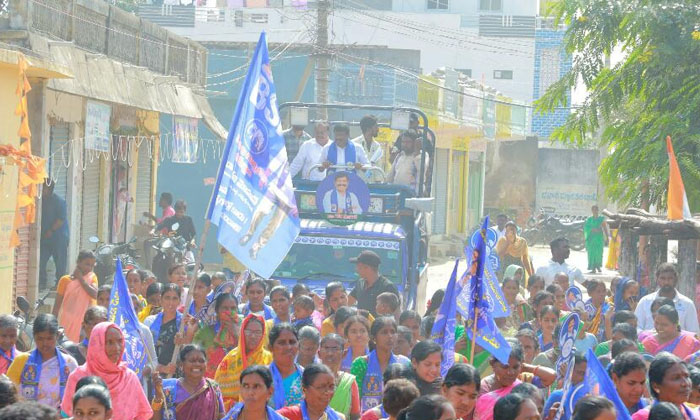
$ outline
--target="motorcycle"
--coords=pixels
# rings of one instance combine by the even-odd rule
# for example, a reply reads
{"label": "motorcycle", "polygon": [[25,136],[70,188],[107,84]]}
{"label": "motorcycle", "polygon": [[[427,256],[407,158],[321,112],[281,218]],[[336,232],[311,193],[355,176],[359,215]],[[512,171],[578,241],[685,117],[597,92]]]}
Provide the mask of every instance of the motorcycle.
{"label": "motorcycle", "polygon": [[[156,254],[153,259],[151,269],[160,283],[168,283],[168,269],[175,264],[180,263],[185,263],[188,274],[194,271],[195,263],[194,254],[189,243],[181,236],[174,234],[170,236],[160,236],[152,247],[156,250]],[[179,224],[175,223],[171,228],[173,233],[177,231]]]}
{"label": "motorcycle", "polygon": [[[19,320],[18,327],[18,336],[16,344],[17,351],[28,352],[34,347],[34,342],[33,325],[35,317],[33,315],[37,313],[40,307],[42,307],[49,294],[47,292],[44,296],[37,299],[33,308],[24,296],[17,296],[16,303],[19,310],[14,312],[14,316]],[[72,343],[66,338],[63,332],[63,328],[59,328],[58,347],[65,348]]]}
{"label": "motorcycle", "polygon": [[128,242],[111,244],[107,243],[101,243],[98,237],[93,236],[89,238],[89,242],[95,244],[96,265],[94,271],[98,278],[101,285],[106,283],[113,278],[115,271],[117,258],[121,258],[123,270],[128,270],[135,268],[139,268],[136,262],[138,255],[136,250],[133,245],[137,238],[133,238]]}
{"label": "motorcycle", "polygon": [[532,227],[523,231],[522,235],[531,246],[540,243],[547,245],[553,240],[560,237],[568,238],[570,247],[578,252],[585,248],[585,240],[583,230],[583,226],[586,221],[578,220],[570,222],[566,222],[554,216],[547,215],[543,213],[537,217],[536,221]]}

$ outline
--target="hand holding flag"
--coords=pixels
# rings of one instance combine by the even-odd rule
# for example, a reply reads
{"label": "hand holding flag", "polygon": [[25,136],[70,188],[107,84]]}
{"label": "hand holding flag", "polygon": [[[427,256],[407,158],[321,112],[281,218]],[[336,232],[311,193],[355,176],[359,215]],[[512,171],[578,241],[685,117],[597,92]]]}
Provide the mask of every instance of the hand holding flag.
{"label": "hand holding flag", "polygon": [[455,334],[457,305],[456,298],[461,292],[461,288],[456,281],[459,259],[457,259],[451,276],[446,289],[445,294],[432,328],[430,338],[435,342],[441,346],[443,350],[441,368],[441,375],[444,377],[449,369],[454,363],[455,351]]}

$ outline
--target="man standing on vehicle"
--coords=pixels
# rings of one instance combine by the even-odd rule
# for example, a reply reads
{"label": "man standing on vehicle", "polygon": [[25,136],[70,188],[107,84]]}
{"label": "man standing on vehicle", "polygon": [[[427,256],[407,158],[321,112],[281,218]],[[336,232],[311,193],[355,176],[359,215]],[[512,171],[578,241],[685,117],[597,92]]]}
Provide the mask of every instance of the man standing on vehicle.
{"label": "man standing on vehicle", "polygon": [[[387,178],[387,182],[409,186],[417,192],[420,180],[420,165],[421,159],[419,133],[414,130],[408,130],[402,134],[402,150],[393,162],[391,170]],[[426,153],[424,167],[427,176],[429,165],[429,160]]]}
{"label": "man standing on vehicle", "polygon": [[566,261],[570,254],[569,241],[565,238],[561,237],[554,240],[550,244],[550,248],[552,257],[547,266],[539,267],[535,274],[544,278],[545,283],[545,287],[553,283],[556,275],[561,272],[565,273],[569,276],[569,280],[584,283],[584,278],[580,269],[572,265],[567,264]]}
{"label": "man standing on vehicle", "polygon": [[393,293],[399,296],[397,287],[389,280],[385,277],[379,274],[380,257],[373,251],[365,250],[360,253],[358,257],[352,258],[349,261],[356,264],[356,271],[360,277],[354,288],[350,293],[348,300],[351,305],[356,304],[358,309],[366,309],[376,317],[376,300],[378,295],[385,292]]}
{"label": "man standing on vehicle", "polygon": [[295,125],[290,128],[286,130],[284,130],[282,134],[284,138],[287,155],[288,162],[292,162],[298,153],[300,148],[303,143],[311,139],[310,135],[304,131],[304,126]]}
{"label": "man standing on vehicle", "polygon": [[[377,118],[371,115],[366,115],[360,121],[360,127],[363,134],[351,140],[357,146],[363,148],[368,159],[370,165],[382,167],[383,149],[379,143],[373,139],[377,137],[379,130]],[[366,170],[368,171],[361,171],[359,174],[364,181],[374,183],[384,181],[378,171]]]}
{"label": "man standing on vehicle", "polygon": [[319,163],[323,164],[319,170],[323,171],[327,170],[330,166],[346,166],[353,165],[355,169],[359,169],[364,165],[369,164],[363,148],[350,141],[349,140],[349,127],[345,124],[336,124],[334,127],[334,141],[324,147]]}
{"label": "man standing on vehicle", "polygon": [[56,279],[52,286],[57,283],[60,278],[66,274],[67,256],[69,236],[69,230],[67,222],[67,214],[66,201],[54,193],[55,182],[47,178],[43,186],[41,235],[40,250],[39,285],[40,289],[49,286],[46,271],[48,260],[52,257],[54,262]]}
{"label": "man standing on vehicle", "polygon": [[325,121],[320,121],[315,124],[314,132],[315,138],[308,140],[302,144],[293,160],[289,159],[290,165],[289,169],[292,179],[301,171],[301,178],[307,180],[319,181],[325,179],[325,170],[312,170],[312,167],[318,164],[321,157],[322,150],[327,144],[329,140],[329,124]]}

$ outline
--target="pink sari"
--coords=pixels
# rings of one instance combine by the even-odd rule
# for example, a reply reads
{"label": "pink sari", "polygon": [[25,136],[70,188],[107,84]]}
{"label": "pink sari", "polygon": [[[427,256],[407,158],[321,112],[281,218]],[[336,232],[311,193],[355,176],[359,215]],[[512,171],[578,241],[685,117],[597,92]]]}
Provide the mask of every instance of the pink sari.
{"label": "pink sari", "polygon": [[[59,316],[59,324],[64,328],[64,332],[67,338],[75,343],[80,342],[80,336],[84,315],[87,309],[94,304],[94,299],[87,293],[78,280],[71,280],[66,286]],[[84,280],[89,284],[97,285],[97,279],[93,271],[84,276]]]}
{"label": "pink sari", "polygon": [[693,333],[686,331],[681,331],[680,335],[676,339],[663,343],[659,343],[656,334],[649,335],[643,339],[642,344],[647,352],[652,355],[656,355],[661,352],[664,351],[672,353],[683,360],[697,351],[700,350],[700,342],[695,338]]}
{"label": "pink sari", "polygon": [[498,399],[510,393],[511,390],[516,386],[522,382],[516,379],[509,387],[500,388],[500,389],[486,393],[478,398],[474,412],[474,420],[494,420],[493,415],[493,409]]}

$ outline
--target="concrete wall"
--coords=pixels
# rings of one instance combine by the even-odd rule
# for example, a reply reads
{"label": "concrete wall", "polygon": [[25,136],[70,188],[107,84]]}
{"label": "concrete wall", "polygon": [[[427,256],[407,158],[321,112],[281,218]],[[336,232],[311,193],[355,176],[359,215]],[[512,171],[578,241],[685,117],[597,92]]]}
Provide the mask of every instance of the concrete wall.
{"label": "concrete wall", "polygon": [[536,209],[543,207],[553,207],[555,214],[564,215],[584,216],[589,215],[591,206],[597,204],[599,195],[598,176],[597,171],[600,160],[600,154],[598,150],[582,150],[542,148],[538,150]]}
{"label": "concrete wall", "polygon": [[486,188],[484,192],[484,212],[493,216],[499,213],[504,212],[521,224],[525,222],[535,204],[535,195],[538,161],[537,139],[530,139],[523,141],[498,141],[489,143],[487,150],[486,183]]}

